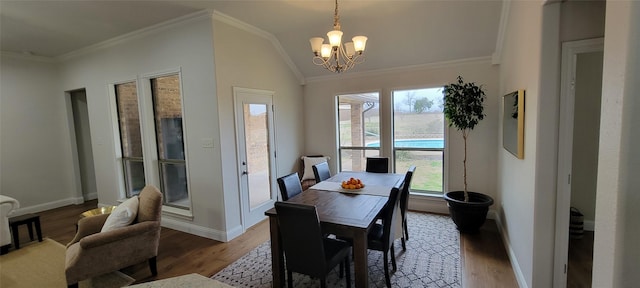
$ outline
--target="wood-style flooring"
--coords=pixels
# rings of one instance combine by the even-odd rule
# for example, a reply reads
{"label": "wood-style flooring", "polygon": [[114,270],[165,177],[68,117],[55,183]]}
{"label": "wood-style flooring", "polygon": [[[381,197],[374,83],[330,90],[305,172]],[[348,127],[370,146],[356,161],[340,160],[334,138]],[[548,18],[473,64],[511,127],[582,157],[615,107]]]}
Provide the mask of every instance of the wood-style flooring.
{"label": "wood-style flooring", "polygon": [[[197,236],[166,228],[162,228],[159,251],[157,261],[159,273],[157,277],[152,277],[146,262],[123,269],[124,273],[136,279],[136,283],[140,283],[182,275],[196,273],[209,277],[213,275],[242,256],[269,239],[269,223],[265,220],[251,228],[245,233],[229,242],[225,243]],[[511,265],[494,221],[489,220],[477,234],[461,234],[461,251],[463,279],[463,287],[518,287]],[[79,205],[71,205],[46,211],[40,212],[43,237],[47,237],[65,245],[75,236],[75,227],[80,213],[97,207],[97,201],[93,200]],[[27,231],[23,224],[19,233],[22,244],[30,241]]]}
{"label": "wood-style flooring", "polygon": [[569,243],[568,258],[567,281],[567,288],[587,288],[592,286],[593,249],[594,237],[594,231],[585,231],[582,239],[570,239]]}

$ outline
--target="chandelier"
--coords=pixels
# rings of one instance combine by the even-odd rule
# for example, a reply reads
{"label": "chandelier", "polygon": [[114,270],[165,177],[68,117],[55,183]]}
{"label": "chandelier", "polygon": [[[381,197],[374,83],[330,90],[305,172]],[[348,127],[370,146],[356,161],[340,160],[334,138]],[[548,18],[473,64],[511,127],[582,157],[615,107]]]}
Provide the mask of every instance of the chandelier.
{"label": "chandelier", "polygon": [[333,30],[327,33],[329,40],[329,44],[323,44],[325,38],[319,37],[314,37],[310,39],[311,48],[314,55],[313,62],[316,65],[321,66],[330,71],[338,73],[351,69],[357,64],[364,62],[363,52],[365,48],[367,36],[356,36],[352,38],[352,42],[348,42],[342,45],[341,40],[343,33],[340,26],[338,10],[338,0],[335,1],[334,23]]}

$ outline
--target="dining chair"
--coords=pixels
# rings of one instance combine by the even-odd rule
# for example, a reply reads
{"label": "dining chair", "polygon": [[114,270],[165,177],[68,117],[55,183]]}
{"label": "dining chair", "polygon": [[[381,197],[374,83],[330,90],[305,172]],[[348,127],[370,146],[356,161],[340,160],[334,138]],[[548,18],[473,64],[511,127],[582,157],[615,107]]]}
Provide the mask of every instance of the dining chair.
{"label": "dining chair", "polygon": [[[390,251],[392,266],[394,271],[397,270],[394,247],[393,245],[395,238],[396,223],[399,222],[397,218],[399,202],[400,187],[392,187],[388,200],[378,216],[381,221],[377,221],[370,229],[368,233],[368,249],[379,251],[383,252],[385,279],[387,287],[391,287],[390,276],[388,266],[388,255]],[[352,242],[352,239],[337,237],[340,239],[347,241]]]}
{"label": "dining chair", "polygon": [[399,203],[401,214],[401,218],[402,232],[403,234],[401,240],[402,244],[402,248],[406,251],[406,246],[405,241],[409,239],[406,213],[408,206],[408,202],[410,191],[410,186],[413,175],[416,169],[416,166],[411,166],[407,171],[405,175],[404,182],[400,196]]}
{"label": "dining chair", "polygon": [[316,184],[315,177],[312,168],[312,166],[318,163],[324,162],[328,162],[331,158],[329,156],[319,155],[308,155],[306,156],[302,156],[300,162],[300,169],[299,173],[302,175],[301,179],[301,183],[303,191]]}
{"label": "dining chair", "polygon": [[389,158],[385,157],[367,157],[366,160],[366,172],[381,173],[389,173],[388,167],[389,162]]}
{"label": "dining chair", "polygon": [[315,177],[317,183],[325,180],[331,177],[330,170],[327,162],[321,162],[323,163],[316,164],[312,166],[312,167]]}
{"label": "dining chair", "polygon": [[391,191],[382,216],[382,223],[375,223],[370,229],[368,235],[368,249],[384,252],[383,253],[385,277],[387,287],[391,287],[390,277],[388,263],[388,255],[390,251],[393,271],[397,270],[394,247],[393,244],[395,237],[396,222],[398,222],[397,215],[399,193],[400,187],[394,187]]}
{"label": "dining chair", "polygon": [[285,258],[288,282],[288,287],[293,288],[292,272],[308,275],[314,278],[319,278],[321,282],[321,287],[326,288],[326,276],[336,265],[340,265],[340,277],[343,277],[343,267],[346,274],[346,287],[350,287],[350,264],[349,255],[352,247],[349,242],[337,239],[324,237],[322,233],[318,215],[315,206],[286,202],[275,202],[275,206]]}
{"label": "dining chair", "polygon": [[295,196],[299,194],[303,191],[299,177],[297,172],[296,172],[283,176],[277,179],[277,183],[278,183],[281,195],[282,201],[286,201],[290,198]]}

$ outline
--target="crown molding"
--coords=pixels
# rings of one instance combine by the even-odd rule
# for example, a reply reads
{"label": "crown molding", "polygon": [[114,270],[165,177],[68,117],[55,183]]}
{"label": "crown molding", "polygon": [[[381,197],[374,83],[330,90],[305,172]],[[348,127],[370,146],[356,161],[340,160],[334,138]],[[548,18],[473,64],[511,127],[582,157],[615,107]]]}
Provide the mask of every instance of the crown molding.
{"label": "crown molding", "polygon": [[492,56],[492,64],[496,65],[501,63],[502,54],[502,50],[504,43],[504,38],[506,30],[508,23],[509,13],[511,2],[511,0],[502,0],[502,7],[500,20],[495,50]]}
{"label": "crown molding", "polygon": [[9,51],[0,51],[0,55],[3,57],[25,60],[40,62],[47,63],[57,63],[56,59],[52,57],[42,56],[35,55]]}
{"label": "crown molding", "polygon": [[62,62],[84,55],[110,47],[136,39],[142,38],[155,33],[180,25],[189,23],[206,18],[211,18],[211,11],[207,10],[203,10],[180,17],[176,18],[150,26],[128,33],[76,50],[59,56],[55,57],[56,60]]}
{"label": "crown molding", "polygon": [[436,62],[432,63],[414,65],[399,67],[381,69],[343,74],[335,74],[324,76],[309,77],[305,79],[307,83],[322,82],[335,80],[339,80],[360,78],[378,76],[407,72],[411,72],[423,70],[427,70],[452,67],[461,65],[482,64],[491,64],[491,56],[485,56],[483,57],[478,57],[461,59],[449,61]]}
{"label": "crown molding", "polygon": [[285,51],[278,39],[272,34],[266,31],[242,21],[220,12],[215,9],[212,14],[213,19],[220,21],[237,28],[251,33],[264,38],[270,41],[276,50],[281,56],[285,62],[289,67],[299,81],[301,85],[305,85],[305,79],[301,72]]}

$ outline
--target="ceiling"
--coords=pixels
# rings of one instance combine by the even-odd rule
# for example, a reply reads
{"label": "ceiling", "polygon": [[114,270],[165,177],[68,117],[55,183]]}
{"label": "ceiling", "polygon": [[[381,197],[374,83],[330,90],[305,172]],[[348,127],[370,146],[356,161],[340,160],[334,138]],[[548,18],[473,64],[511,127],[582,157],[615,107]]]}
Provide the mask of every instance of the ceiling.
{"label": "ceiling", "polygon": [[[146,27],[203,10],[215,10],[273,34],[305,78],[328,75],[333,74],[313,64],[308,38],[317,36],[326,38],[326,33],[333,28],[334,0],[268,0],[202,1],[98,1],[94,0],[74,1],[58,1],[0,0],[0,51],[55,58],[85,47]],[[501,0],[340,0],[339,4],[340,20],[345,40],[357,35],[364,35],[369,38],[365,52],[366,60],[351,71],[366,71],[401,67],[470,58],[491,56],[496,48],[502,5]]]}

